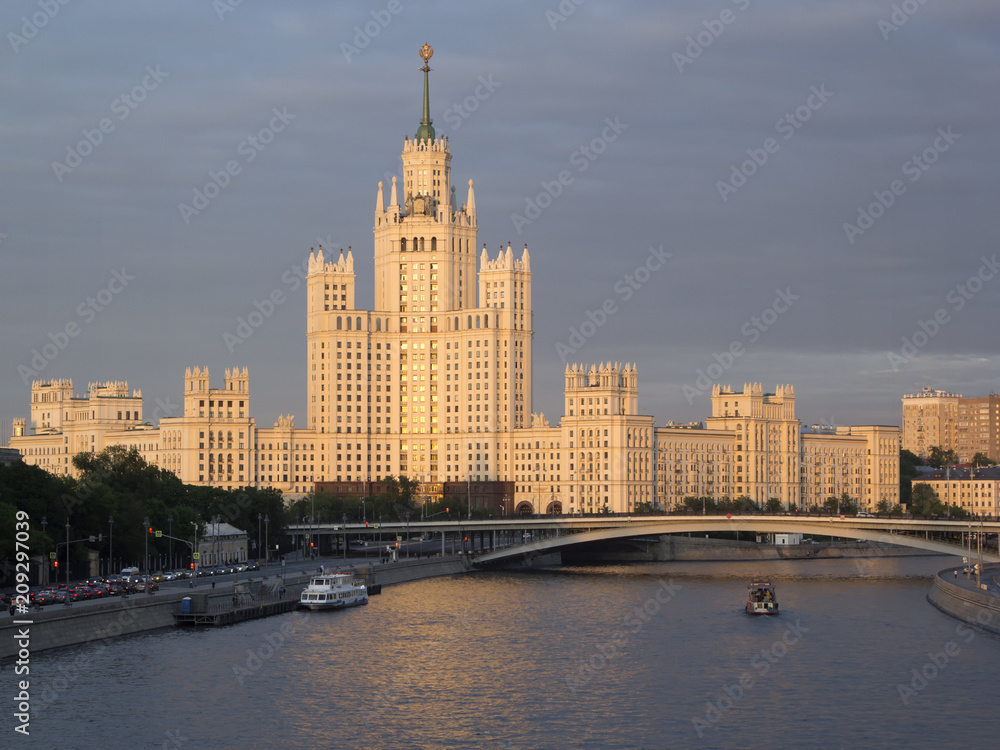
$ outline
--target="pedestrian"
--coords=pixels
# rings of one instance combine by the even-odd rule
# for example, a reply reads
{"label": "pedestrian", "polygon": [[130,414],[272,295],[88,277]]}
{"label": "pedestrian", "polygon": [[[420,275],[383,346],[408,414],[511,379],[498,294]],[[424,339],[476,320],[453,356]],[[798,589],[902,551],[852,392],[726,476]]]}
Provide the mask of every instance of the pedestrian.
{"label": "pedestrian", "polygon": [[214,579],[213,579],[211,583],[211,587],[214,589],[216,587],[216,583]]}
{"label": "pedestrian", "polygon": [[954,571],[954,577],[957,578],[957,567]]}

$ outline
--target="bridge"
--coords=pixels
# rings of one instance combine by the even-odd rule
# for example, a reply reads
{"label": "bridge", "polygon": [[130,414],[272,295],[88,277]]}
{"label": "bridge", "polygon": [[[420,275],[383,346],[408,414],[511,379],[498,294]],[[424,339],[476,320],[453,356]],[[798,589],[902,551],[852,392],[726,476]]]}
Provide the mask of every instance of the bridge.
{"label": "bridge", "polygon": [[[968,548],[945,537],[961,538],[966,533],[1000,534],[1000,521],[915,519],[781,514],[774,515],[570,516],[517,517],[508,519],[431,521],[416,519],[401,522],[295,525],[288,526],[288,534],[299,537],[321,538],[390,536],[409,540],[414,533],[440,535],[442,552],[450,536],[452,549],[460,548],[471,555],[472,564],[479,566],[500,565],[560,551],[571,546],[603,541],[674,534],[723,532],[795,533],[863,540],[910,547],[937,553],[962,556],[968,554]],[[986,551],[984,544],[983,557],[984,562],[1000,562],[1000,555]]]}

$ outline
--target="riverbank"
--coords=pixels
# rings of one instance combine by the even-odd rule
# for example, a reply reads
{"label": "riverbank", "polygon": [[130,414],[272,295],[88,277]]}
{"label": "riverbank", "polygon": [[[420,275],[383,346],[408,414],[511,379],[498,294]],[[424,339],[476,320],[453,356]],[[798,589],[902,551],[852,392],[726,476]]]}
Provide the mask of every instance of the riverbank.
{"label": "riverbank", "polygon": [[[183,588],[162,590],[153,595],[133,595],[129,597],[77,603],[71,606],[55,605],[10,618],[7,614],[0,616],[0,663],[18,657],[19,645],[14,638],[20,631],[28,630],[28,651],[32,654],[78,644],[99,641],[109,643],[122,636],[176,627],[174,614],[180,610],[182,600],[195,592],[207,597],[208,608],[230,602],[235,594],[250,601],[257,596],[284,586],[287,596],[297,598],[316,570],[287,575],[284,579],[273,576],[267,579],[251,579],[237,584],[227,583],[209,589],[203,585],[197,589]],[[394,585],[427,578],[464,573],[469,568],[463,555],[441,557],[407,560],[381,565],[357,564],[344,569],[353,571],[368,584]],[[339,569],[336,561],[321,561],[330,570]]]}
{"label": "riverbank", "polygon": [[986,566],[981,576],[982,587],[977,586],[976,576],[967,578],[961,567],[944,569],[935,576],[933,586],[927,597],[929,602],[948,615],[993,633],[1000,634],[1000,566]]}

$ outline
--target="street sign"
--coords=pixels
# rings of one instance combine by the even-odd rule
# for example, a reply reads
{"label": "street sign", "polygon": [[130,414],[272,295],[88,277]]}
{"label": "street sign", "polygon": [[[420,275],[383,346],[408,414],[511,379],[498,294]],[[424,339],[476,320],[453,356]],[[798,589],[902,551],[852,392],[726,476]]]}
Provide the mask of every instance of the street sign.
{"label": "street sign", "polygon": [[199,552],[195,552],[193,555],[193,559],[196,560],[200,560],[200,554]]}
{"label": "street sign", "polygon": [[304,535],[305,539],[309,539],[310,537],[310,533],[309,535],[308,533]]}
{"label": "street sign", "polygon": [[49,555],[50,560],[55,560],[56,558],[56,553],[54,552],[50,552]]}
{"label": "street sign", "polygon": [[92,535],[88,537],[90,542],[94,542],[96,540],[95,536]]}
{"label": "street sign", "polygon": [[397,541],[402,541],[402,537],[401,535],[397,535],[396,538]]}
{"label": "street sign", "polygon": [[158,530],[154,533],[157,538],[161,538],[162,536],[162,531]]}

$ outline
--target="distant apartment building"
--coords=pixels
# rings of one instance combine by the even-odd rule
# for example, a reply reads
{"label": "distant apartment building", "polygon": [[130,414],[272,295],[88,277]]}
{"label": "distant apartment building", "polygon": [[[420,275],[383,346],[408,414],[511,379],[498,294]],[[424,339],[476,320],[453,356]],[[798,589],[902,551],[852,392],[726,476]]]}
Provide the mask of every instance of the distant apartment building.
{"label": "distant apartment building", "polygon": [[959,394],[924,387],[921,392],[903,395],[902,447],[923,458],[929,457],[930,447],[937,446],[945,450],[955,450],[960,463],[969,463],[977,453],[982,453],[995,461],[1000,461],[1000,394],[967,398]]}
{"label": "distant apartment building", "polygon": [[958,506],[975,515],[1000,516],[1000,467],[986,467],[975,469],[957,469],[953,468],[941,469],[913,480],[913,485],[926,484],[934,489],[942,503],[949,506]]}

